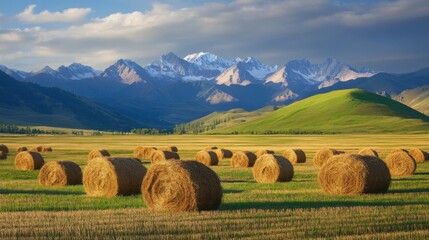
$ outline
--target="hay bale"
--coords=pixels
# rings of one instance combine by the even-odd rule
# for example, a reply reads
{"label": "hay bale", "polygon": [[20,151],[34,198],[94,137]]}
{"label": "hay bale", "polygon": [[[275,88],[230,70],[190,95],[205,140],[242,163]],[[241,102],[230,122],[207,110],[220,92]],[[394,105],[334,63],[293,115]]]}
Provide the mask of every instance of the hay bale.
{"label": "hay bale", "polygon": [[0,144],[0,151],[1,151],[7,154],[9,153],[9,150],[7,146],[3,144]]}
{"label": "hay bale", "polygon": [[255,155],[256,155],[256,158],[258,158],[265,154],[274,154],[276,153],[272,150],[262,149],[264,150],[258,150]]}
{"label": "hay bale", "polygon": [[170,161],[164,161],[154,165],[150,168],[143,181],[142,188],[143,198],[147,206],[151,209],[161,211],[193,211],[214,210],[218,208],[222,199],[222,189],[219,178],[213,170],[206,166],[196,161],[185,161],[174,160]]}
{"label": "hay bale", "polygon": [[18,152],[27,151],[28,151],[27,147],[23,146],[22,147],[18,147],[16,151]]}
{"label": "hay bale", "polygon": [[180,160],[180,156],[175,152],[159,150],[155,150],[150,157],[151,163],[153,164],[157,163],[161,161],[168,160],[177,159],[175,160]]}
{"label": "hay bale", "polygon": [[224,159],[224,153],[223,149],[216,149],[211,151],[214,152],[216,154],[219,161],[223,159]]}
{"label": "hay bale", "polygon": [[304,151],[300,149],[288,149],[283,152],[282,156],[289,160],[292,164],[299,163],[305,163],[306,161],[306,155]]}
{"label": "hay bale", "polygon": [[408,152],[406,149],[398,148],[397,149],[393,149],[390,153],[403,152],[409,153]]}
{"label": "hay bale", "polygon": [[31,152],[38,152],[37,147],[33,147],[28,150]]}
{"label": "hay bale", "polygon": [[41,169],[39,175],[39,183],[43,185],[50,186],[56,186],[75,185],[82,184],[82,173],[81,169],[78,164],[70,161],[52,161],[45,164]]}
{"label": "hay bale", "polygon": [[197,153],[195,157],[196,161],[197,161],[207,166],[218,165],[218,155],[215,153],[216,152],[203,150],[198,152]]}
{"label": "hay bale", "polygon": [[425,159],[427,162],[429,159],[429,152],[424,151]]}
{"label": "hay bale", "polygon": [[17,170],[37,170],[41,168],[44,164],[44,160],[41,154],[37,152],[32,152],[24,151],[26,152],[21,152],[16,155],[15,160],[15,165]]}
{"label": "hay bale", "polygon": [[169,147],[165,147],[160,150],[166,151],[173,152],[178,152],[178,148],[174,146],[167,146]]}
{"label": "hay bale", "polygon": [[218,149],[218,147],[216,146],[208,146],[210,147],[205,147],[204,150],[209,151]]}
{"label": "hay bale", "polygon": [[414,148],[409,150],[409,154],[416,162],[417,163],[421,163],[425,161],[426,160],[426,156],[424,151],[420,149],[416,148]]}
{"label": "hay bale", "polygon": [[41,152],[52,152],[52,148],[49,146],[43,146]]}
{"label": "hay bale", "polygon": [[89,161],[95,158],[102,157],[109,157],[110,155],[110,154],[107,150],[101,149],[97,149],[99,150],[92,150],[88,155],[88,161]]}
{"label": "hay bale", "polygon": [[237,168],[242,167],[253,167],[254,164],[257,158],[255,154],[251,152],[247,151],[238,151],[234,153],[231,159],[232,166]]}
{"label": "hay bale", "polygon": [[230,150],[226,149],[221,149],[223,153],[223,158],[232,158],[233,154],[234,153]]}
{"label": "hay bale", "polygon": [[398,151],[391,153],[386,157],[385,161],[389,169],[391,175],[394,176],[408,176],[414,174],[414,173],[416,169],[416,162],[407,152],[403,151]]}
{"label": "hay bale", "polygon": [[85,168],[83,175],[83,183],[85,191],[89,196],[98,197],[111,197],[119,195],[126,195],[139,194],[143,178],[147,171],[147,170],[136,158],[114,157],[99,157],[91,160]]}
{"label": "hay bale", "polygon": [[352,154],[344,154],[331,157],[322,167],[318,176],[318,182],[325,193],[329,194],[350,195],[370,193],[383,193],[388,190],[391,180],[389,170],[385,163],[379,158],[371,156]]}
{"label": "hay bale", "polygon": [[37,152],[42,152],[44,146],[40,145],[36,147]]}
{"label": "hay bale", "polygon": [[2,151],[0,151],[0,159],[7,159],[7,153]]}
{"label": "hay bale", "polygon": [[134,151],[134,155],[136,158],[149,159],[154,150],[157,150],[157,148],[148,146],[137,146]]}
{"label": "hay bale", "polygon": [[358,153],[360,155],[371,156],[376,157],[378,158],[379,156],[377,151],[373,149],[369,148],[365,148],[361,149]]}
{"label": "hay bale", "polygon": [[294,168],[291,162],[283,156],[270,154],[264,154],[257,159],[253,167],[253,175],[255,180],[260,183],[265,183],[286,182],[291,181],[293,177],[294,173]]}
{"label": "hay bale", "polygon": [[342,151],[337,150],[328,148],[326,148],[318,151],[315,155],[313,159],[313,163],[317,166],[319,167],[323,166],[323,164],[327,162],[327,160],[333,156],[343,154],[345,153]]}

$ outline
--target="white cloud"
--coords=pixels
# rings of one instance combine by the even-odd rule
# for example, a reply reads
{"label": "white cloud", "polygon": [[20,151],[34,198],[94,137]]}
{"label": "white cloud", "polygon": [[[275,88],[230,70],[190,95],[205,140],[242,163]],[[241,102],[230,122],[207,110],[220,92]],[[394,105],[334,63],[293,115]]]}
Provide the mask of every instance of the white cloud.
{"label": "white cloud", "polygon": [[25,10],[17,15],[17,17],[20,21],[32,23],[47,23],[70,22],[77,22],[82,20],[91,12],[91,8],[69,8],[62,11],[64,12],[50,12],[46,10],[39,13],[34,13],[34,9],[36,8],[36,5],[29,5]]}
{"label": "white cloud", "polygon": [[[56,29],[8,30],[0,31],[0,64],[14,63],[30,59],[34,61],[34,69],[53,62],[59,65],[77,61],[101,69],[111,64],[118,58],[130,58],[144,65],[157,58],[161,54],[172,51],[182,56],[189,53],[199,51],[210,51],[228,58],[251,55],[271,64],[282,64],[294,58],[308,58],[318,61],[326,57],[336,57],[351,64],[356,63],[365,65],[366,59],[394,59],[389,56],[416,55],[416,59],[429,61],[429,46],[420,43],[429,41],[429,34],[424,26],[429,25],[429,6],[424,3],[428,0],[401,0],[378,3],[354,4],[341,4],[327,0],[258,1],[254,0],[238,0],[230,3],[209,3],[193,7],[176,9],[164,4],[154,4],[152,10],[145,12],[117,13],[83,22],[76,22],[73,26]],[[55,18],[70,21],[84,18],[90,9],[65,10],[61,13],[42,12],[34,15],[32,5],[19,15],[30,22],[48,22]],[[369,66],[379,70],[399,69],[380,61]],[[26,53],[17,55],[12,62],[13,52]],[[407,58],[408,67],[416,63]],[[396,64],[402,60],[398,59],[391,62]],[[73,11],[81,13],[76,15]]]}

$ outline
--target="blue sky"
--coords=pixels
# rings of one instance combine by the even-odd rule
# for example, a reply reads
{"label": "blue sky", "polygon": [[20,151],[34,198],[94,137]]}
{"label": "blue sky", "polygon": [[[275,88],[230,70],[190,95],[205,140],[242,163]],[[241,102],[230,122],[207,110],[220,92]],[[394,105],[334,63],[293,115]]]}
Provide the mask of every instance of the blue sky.
{"label": "blue sky", "polygon": [[114,63],[119,58],[129,58],[144,66],[164,53],[172,51],[182,57],[193,52],[208,51],[227,58],[252,56],[268,64],[275,65],[285,64],[288,60],[305,58],[315,62],[321,62],[331,56],[358,68],[367,67],[378,71],[397,72],[406,72],[429,66],[429,4],[428,0],[388,0],[384,1],[330,0],[239,0],[201,1],[183,0],[153,1],[119,0],[95,1],[73,0],[56,1],[46,0],[29,0],[12,1],[0,0],[0,64],[15,68],[27,70],[36,70],[48,65],[55,67],[77,62],[103,69]]}

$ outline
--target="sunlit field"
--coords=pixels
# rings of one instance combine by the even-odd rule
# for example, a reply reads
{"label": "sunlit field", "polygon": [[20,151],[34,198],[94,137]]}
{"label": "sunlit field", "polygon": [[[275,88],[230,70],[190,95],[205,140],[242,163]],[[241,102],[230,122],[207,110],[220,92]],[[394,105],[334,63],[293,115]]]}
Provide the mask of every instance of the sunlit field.
{"label": "sunlit field", "polygon": [[[392,149],[418,147],[429,151],[429,135],[232,135],[222,136],[218,135],[126,136],[33,136],[0,135],[0,143],[9,146],[9,157],[0,162],[0,238],[115,238],[160,238],[183,239],[252,238],[291,239],[314,238],[364,239],[429,239],[429,162],[419,163],[415,175],[408,177],[393,177],[389,190],[386,194],[351,196],[332,196],[324,194],[317,183],[318,168],[313,165],[311,160],[317,150],[327,146],[355,154],[361,147],[374,147],[383,159]],[[221,160],[218,166],[210,167],[220,176],[223,189],[223,199],[219,210],[207,212],[152,212],[146,208],[141,195],[109,198],[91,198],[86,196],[82,186],[51,187],[41,186],[38,182],[38,171],[15,171],[14,162],[15,150],[20,146],[32,147],[45,144],[53,147],[53,152],[43,154],[45,161],[68,160],[77,162],[83,169],[86,164],[88,152],[93,149],[106,149],[114,156],[130,156],[137,145],[156,146],[177,146],[182,160],[193,159],[196,152],[208,146],[216,146],[233,150],[248,150],[271,149],[279,153],[288,148],[301,148],[307,153],[307,163],[294,165],[295,173],[293,180],[287,183],[261,184],[253,180],[252,169],[238,169],[230,167],[230,159]],[[150,160],[142,160],[145,167],[150,167]]]}

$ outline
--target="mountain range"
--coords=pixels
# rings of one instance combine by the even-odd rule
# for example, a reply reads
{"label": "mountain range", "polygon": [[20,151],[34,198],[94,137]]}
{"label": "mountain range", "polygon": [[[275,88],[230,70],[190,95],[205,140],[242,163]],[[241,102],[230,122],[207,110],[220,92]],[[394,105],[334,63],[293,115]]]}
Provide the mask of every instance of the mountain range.
{"label": "mountain range", "polygon": [[180,123],[188,122],[216,111],[224,111],[235,108],[254,110],[270,105],[286,105],[296,101],[319,93],[348,88],[360,88],[390,97],[396,96],[406,90],[429,85],[429,68],[407,74],[396,74],[380,73],[365,68],[358,69],[329,57],[324,63],[314,64],[307,60],[292,60],[281,66],[270,66],[251,57],[227,59],[205,51],[188,55],[182,58],[170,52],[153,61],[146,66],[142,66],[131,60],[120,59],[102,71],[96,70],[91,67],[76,63],[54,69],[47,66],[39,71],[31,72],[16,70],[0,65],[0,70],[19,81],[30,82],[46,87],[57,87],[90,100],[96,104],[132,120],[139,125],[160,128],[171,128]]}

